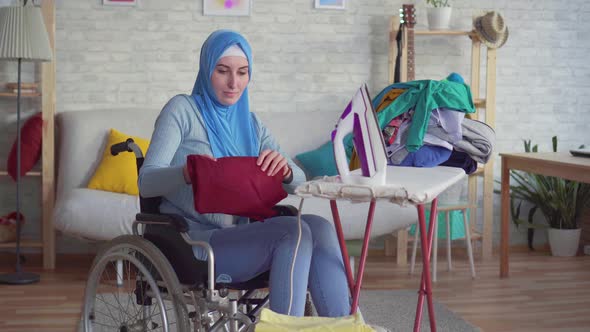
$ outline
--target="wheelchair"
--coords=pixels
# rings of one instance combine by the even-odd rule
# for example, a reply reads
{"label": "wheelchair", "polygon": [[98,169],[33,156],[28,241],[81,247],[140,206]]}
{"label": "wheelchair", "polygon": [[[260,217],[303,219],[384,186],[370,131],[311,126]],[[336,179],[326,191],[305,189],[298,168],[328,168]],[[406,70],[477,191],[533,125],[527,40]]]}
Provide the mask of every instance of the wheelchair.
{"label": "wheelchair", "polygon": [[[182,216],[171,214],[160,214],[158,210],[161,198],[144,198],[140,196],[140,210],[133,224],[133,235],[122,235],[106,243],[99,251],[92,264],[85,290],[82,322],[84,331],[117,331],[121,332],[144,331],[211,331],[253,331],[260,312],[269,302],[268,288],[269,272],[265,272],[244,283],[217,283],[214,278],[215,260],[213,251],[209,243],[191,240],[188,235],[189,226]],[[135,154],[138,173],[144,160],[141,150],[130,138],[123,142],[111,146],[111,153],[131,152]],[[193,255],[192,246],[200,246],[208,252],[208,261],[197,260]],[[297,209],[292,206],[276,206],[277,215],[297,215]],[[313,309],[308,295],[306,306],[306,315],[311,315]]]}

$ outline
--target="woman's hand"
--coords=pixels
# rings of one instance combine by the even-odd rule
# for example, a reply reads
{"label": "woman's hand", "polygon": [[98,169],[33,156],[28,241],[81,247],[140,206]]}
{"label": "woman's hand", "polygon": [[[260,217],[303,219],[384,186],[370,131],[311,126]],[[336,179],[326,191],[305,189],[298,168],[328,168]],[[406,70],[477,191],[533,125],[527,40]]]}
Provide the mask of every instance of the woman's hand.
{"label": "woman's hand", "polygon": [[276,175],[277,173],[282,172],[283,178],[288,179],[292,172],[287,162],[287,159],[278,152],[271,150],[262,151],[257,160],[257,165],[260,166],[262,171],[267,173],[267,175],[272,176]]}
{"label": "woman's hand", "polygon": [[[189,173],[187,164],[185,164],[185,166],[183,168],[183,176],[186,183],[187,184],[191,184],[191,182],[190,173]],[[216,161],[216,158],[213,157],[208,155],[201,155],[214,161]]]}

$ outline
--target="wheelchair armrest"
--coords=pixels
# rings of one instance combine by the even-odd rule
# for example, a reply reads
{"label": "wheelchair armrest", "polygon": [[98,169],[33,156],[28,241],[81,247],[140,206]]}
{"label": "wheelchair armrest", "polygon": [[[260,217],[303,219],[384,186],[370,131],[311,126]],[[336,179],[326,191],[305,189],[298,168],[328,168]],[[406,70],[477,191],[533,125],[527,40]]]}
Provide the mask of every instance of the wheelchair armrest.
{"label": "wheelchair armrest", "polygon": [[[185,218],[179,215],[175,214],[159,214],[143,213],[139,213],[135,215],[138,222],[157,222],[170,224],[176,231],[181,232],[188,232],[189,228],[188,223]],[[277,216],[298,216],[298,209],[291,205],[277,205],[273,207],[273,210],[277,211]]]}
{"label": "wheelchair armrest", "polygon": [[298,214],[298,209],[295,207],[291,205],[277,205],[273,207],[273,211],[274,210],[278,212],[277,216],[297,216]]}
{"label": "wheelchair armrest", "polygon": [[189,228],[188,224],[184,217],[176,214],[157,214],[143,213],[139,213],[135,215],[138,222],[156,222],[167,223],[171,225],[175,230],[182,233],[184,232],[188,232]]}

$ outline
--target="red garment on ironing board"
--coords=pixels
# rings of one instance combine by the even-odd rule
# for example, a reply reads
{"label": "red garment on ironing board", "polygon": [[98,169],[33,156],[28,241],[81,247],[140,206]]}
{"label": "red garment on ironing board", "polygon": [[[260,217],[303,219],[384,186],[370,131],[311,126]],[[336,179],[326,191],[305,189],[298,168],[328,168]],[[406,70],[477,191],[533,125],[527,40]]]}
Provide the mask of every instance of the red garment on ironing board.
{"label": "red garment on ironing board", "polygon": [[269,176],[256,165],[257,157],[227,157],[219,158],[215,161],[203,155],[188,155],[187,160],[187,166],[191,180],[194,197],[194,207],[200,213],[221,213],[252,218],[258,220],[276,216],[277,212],[271,208],[287,196],[282,184],[283,178],[282,171],[274,176]]}

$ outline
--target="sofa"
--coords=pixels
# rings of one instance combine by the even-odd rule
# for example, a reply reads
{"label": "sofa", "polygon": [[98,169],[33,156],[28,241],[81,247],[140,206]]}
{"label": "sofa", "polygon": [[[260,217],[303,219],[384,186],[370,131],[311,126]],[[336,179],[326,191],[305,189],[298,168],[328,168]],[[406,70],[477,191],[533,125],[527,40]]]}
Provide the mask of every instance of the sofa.
{"label": "sofa", "polygon": [[[69,236],[92,240],[109,240],[119,235],[131,233],[135,214],[140,210],[137,196],[85,188],[101,159],[110,128],[114,128],[124,133],[149,139],[159,110],[93,110],[85,111],[62,112],[56,115],[56,140],[57,166],[56,203],[54,211],[54,225],[57,230]],[[316,149],[328,140],[340,113],[324,111],[319,112],[273,112],[258,114],[264,124],[269,128],[280,144],[283,150],[293,158],[300,153]],[[408,225],[417,222],[416,208],[409,206],[402,207],[397,205],[384,203],[377,204],[372,229],[372,237],[390,234],[395,230],[390,221],[403,219]],[[368,204],[344,202],[338,203],[345,239],[362,239],[368,210]],[[313,213],[332,220],[329,201],[316,198],[307,198],[303,206],[303,213]],[[299,197],[290,194],[281,204],[299,205]]]}

